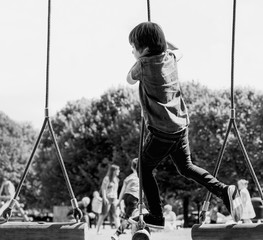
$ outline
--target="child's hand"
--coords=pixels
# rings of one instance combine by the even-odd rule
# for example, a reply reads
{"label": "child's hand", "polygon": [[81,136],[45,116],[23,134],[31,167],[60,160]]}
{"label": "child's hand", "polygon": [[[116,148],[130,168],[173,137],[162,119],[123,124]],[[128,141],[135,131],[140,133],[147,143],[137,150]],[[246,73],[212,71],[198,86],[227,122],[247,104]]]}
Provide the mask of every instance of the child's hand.
{"label": "child's hand", "polygon": [[171,50],[178,50],[178,48],[173,44],[167,41],[167,48]]}
{"label": "child's hand", "polygon": [[171,43],[167,41],[167,48],[175,52],[172,53],[176,56],[176,61],[178,62],[182,57],[183,55],[181,51],[179,50],[180,51],[175,51],[173,50],[178,50],[178,48],[174,45]]}

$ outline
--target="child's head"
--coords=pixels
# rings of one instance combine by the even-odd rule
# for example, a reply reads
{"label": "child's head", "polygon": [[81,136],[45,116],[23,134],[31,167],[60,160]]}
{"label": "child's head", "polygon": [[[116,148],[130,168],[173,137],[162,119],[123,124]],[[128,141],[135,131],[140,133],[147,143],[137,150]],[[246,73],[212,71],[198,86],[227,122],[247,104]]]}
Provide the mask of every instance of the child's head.
{"label": "child's head", "polygon": [[248,186],[248,181],[244,179],[242,179],[237,182],[239,190],[240,189],[247,188]]}
{"label": "child's head", "polygon": [[166,204],[164,207],[164,211],[168,212],[172,211],[172,206],[170,204]]}
{"label": "child's head", "polygon": [[83,197],[81,201],[84,207],[87,207],[88,206],[90,202],[90,198],[88,197]]}
{"label": "child's head", "polygon": [[167,47],[167,45],[163,31],[159,25],[155,23],[151,22],[143,22],[138,25],[130,32],[129,36],[129,40],[130,44],[134,46],[138,52],[142,53],[145,49],[149,51],[146,52],[150,55],[156,55],[160,54],[165,51],[166,51]]}
{"label": "child's head", "polygon": [[99,197],[100,195],[98,191],[94,191],[93,193],[93,197]]}
{"label": "child's head", "polygon": [[137,168],[138,158],[134,158],[133,160],[132,158],[131,165],[131,169],[136,170]]}
{"label": "child's head", "polygon": [[109,176],[110,182],[112,182],[116,176],[117,177],[119,174],[120,170],[119,166],[115,164],[113,164],[109,165],[109,166],[107,174]]}

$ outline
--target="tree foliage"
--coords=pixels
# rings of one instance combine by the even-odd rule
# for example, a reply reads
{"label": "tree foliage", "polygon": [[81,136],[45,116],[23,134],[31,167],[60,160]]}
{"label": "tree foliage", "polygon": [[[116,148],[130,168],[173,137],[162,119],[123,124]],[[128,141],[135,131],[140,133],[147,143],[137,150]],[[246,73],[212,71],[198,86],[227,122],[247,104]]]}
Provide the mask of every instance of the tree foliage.
{"label": "tree foliage", "polygon": [[[133,157],[137,156],[137,146],[134,148],[137,144],[139,131],[138,121],[140,118],[138,101],[135,92],[125,88],[110,90],[98,99],[88,100],[84,98],[78,101],[70,102],[52,119],[52,123],[71,183],[77,197],[80,198],[86,195],[91,195],[93,191],[99,190],[102,179],[106,173],[107,169],[109,163],[116,163],[122,168],[121,180],[125,177],[129,171],[129,160]],[[70,199],[56,154],[54,150],[54,146],[49,134],[45,134],[40,148],[40,152],[38,162],[35,168],[42,183],[42,193],[45,199],[48,199],[47,205],[60,204],[63,202],[68,203]]]}
{"label": "tree foliage", "polygon": [[[12,120],[6,115],[0,111],[0,182],[2,182],[4,176],[10,180],[17,186],[20,182],[23,173],[25,169],[25,166],[28,160],[34,143],[36,138],[36,132],[31,125],[26,123],[20,124]],[[22,192],[22,202],[26,193],[29,193],[26,188]],[[31,185],[28,178],[24,185]],[[29,171],[29,179],[32,175],[34,171]]]}

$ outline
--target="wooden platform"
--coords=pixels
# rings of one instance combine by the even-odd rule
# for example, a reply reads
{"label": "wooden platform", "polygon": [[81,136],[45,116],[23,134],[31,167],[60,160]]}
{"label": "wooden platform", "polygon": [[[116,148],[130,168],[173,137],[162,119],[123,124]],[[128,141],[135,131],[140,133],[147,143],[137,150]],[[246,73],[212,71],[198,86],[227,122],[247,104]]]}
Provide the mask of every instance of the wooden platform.
{"label": "wooden platform", "polygon": [[263,224],[261,223],[253,223],[249,224],[212,224],[194,225],[191,232],[192,240],[263,240]]}
{"label": "wooden platform", "polygon": [[0,239],[3,240],[62,240],[86,240],[88,239],[87,235],[88,227],[86,223],[48,223],[26,222],[8,222],[0,225]]}

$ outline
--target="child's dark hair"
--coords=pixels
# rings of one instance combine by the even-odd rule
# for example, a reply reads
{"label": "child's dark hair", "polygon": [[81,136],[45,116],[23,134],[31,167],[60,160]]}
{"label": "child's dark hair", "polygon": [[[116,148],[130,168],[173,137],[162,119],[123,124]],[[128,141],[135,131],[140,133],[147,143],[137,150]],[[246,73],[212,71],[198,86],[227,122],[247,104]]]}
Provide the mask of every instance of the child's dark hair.
{"label": "child's dark hair", "polygon": [[165,51],[166,51],[167,47],[167,45],[163,30],[161,28],[158,24],[151,22],[143,22],[138,25],[130,32],[129,36],[129,40],[130,44],[134,44],[135,48],[140,52],[147,47],[149,48],[149,54],[152,55],[156,55],[160,54]]}

